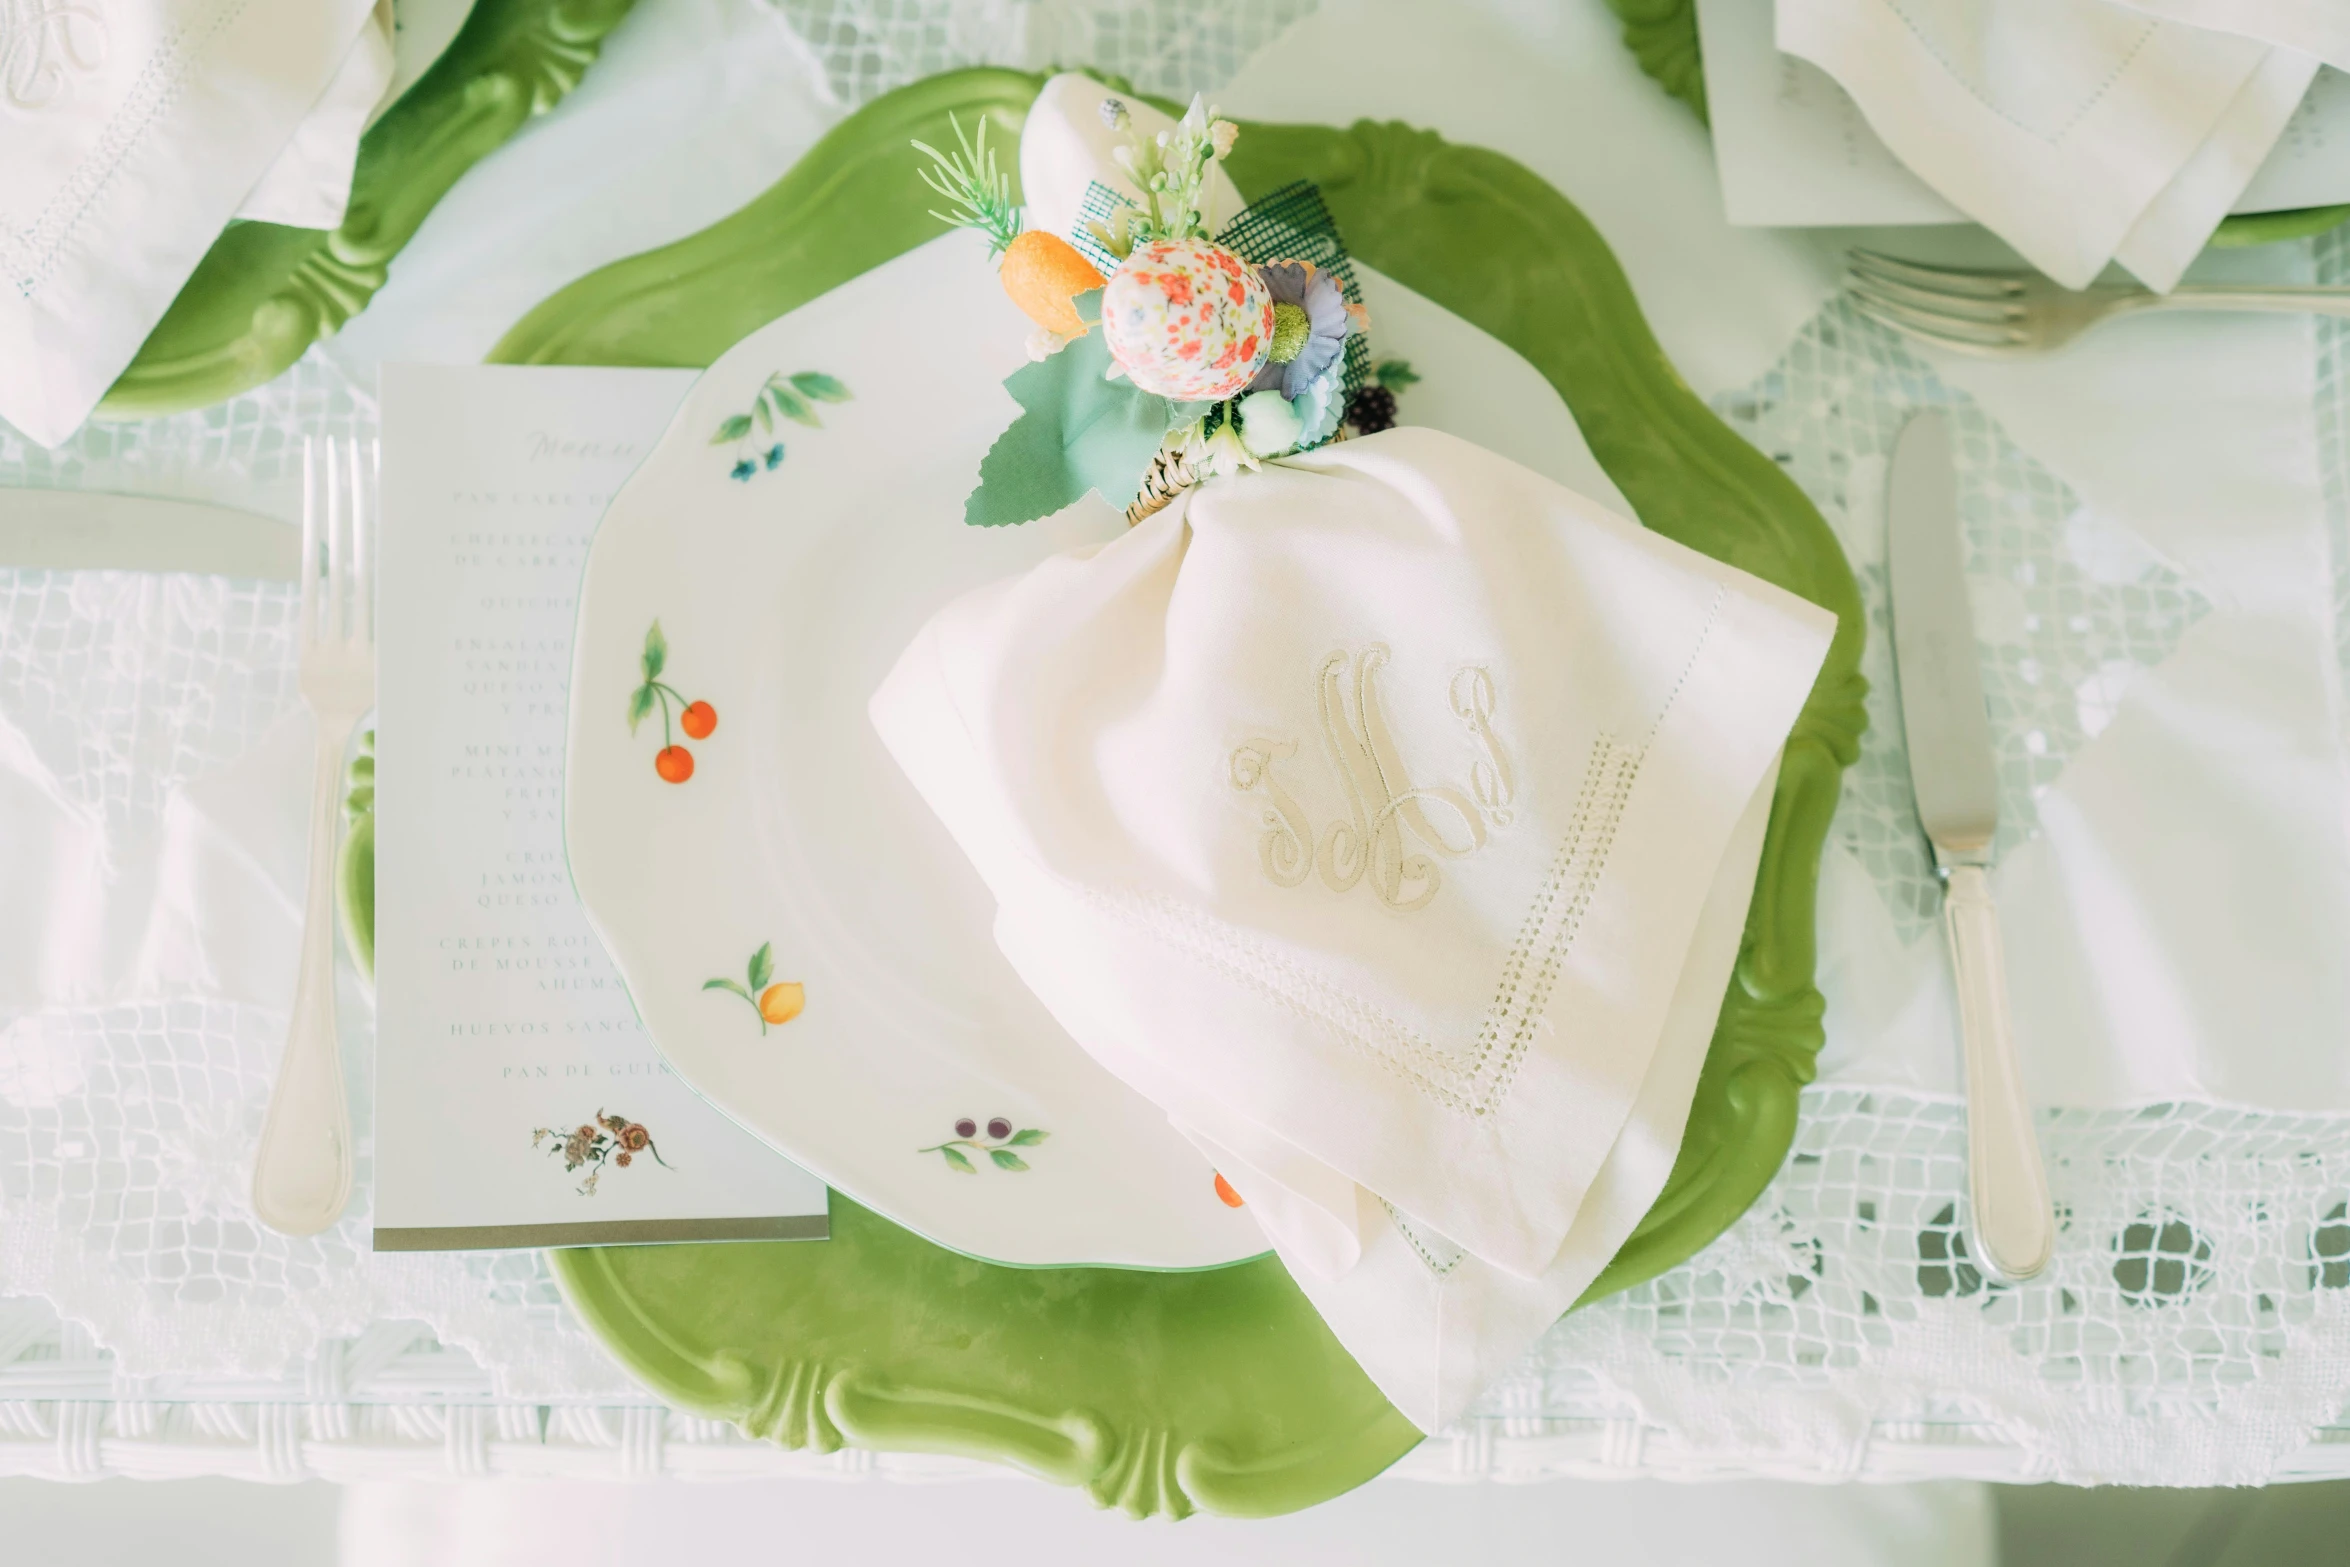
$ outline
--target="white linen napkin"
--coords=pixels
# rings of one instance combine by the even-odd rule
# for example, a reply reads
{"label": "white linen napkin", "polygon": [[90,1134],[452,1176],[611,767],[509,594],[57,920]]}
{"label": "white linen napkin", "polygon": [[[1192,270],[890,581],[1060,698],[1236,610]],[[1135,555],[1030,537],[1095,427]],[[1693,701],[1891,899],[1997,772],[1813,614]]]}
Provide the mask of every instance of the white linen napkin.
{"label": "white linen napkin", "polygon": [[2033,265],[2068,287],[2086,287],[2109,261],[2119,260],[2152,288],[2168,290],[2266,158],[2317,69],[2317,56],[2265,43],[2255,20],[2265,5],[2240,6],[2227,31],[2208,30],[2107,0],[1951,0],[1928,11],[1891,0],[1776,0],[1777,47],[1816,64],[1842,86],[1895,156],[1946,199],[2016,247]]}
{"label": "white linen napkin", "polygon": [[0,32],[0,277],[0,416],[44,445],[55,445],[80,424],[131,358],[203,255],[340,71],[375,0],[118,0],[113,5],[11,7]]}
{"label": "white linen napkin", "polygon": [[1123,537],[966,597],[931,621],[872,700],[876,729],[998,896],[998,944],[1073,1037],[1194,1136],[1249,1203],[1334,1329],[1398,1407],[1427,1430],[1447,1422],[1587,1286],[1661,1187],[1736,948],[1777,758],[1834,630],[1826,612],[1654,535],[1508,461],[1435,431],[1403,428],[1211,483]]}
{"label": "white linen napkin", "polygon": [[340,224],[347,210],[360,138],[385,106],[395,73],[393,0],[377,0],[335,76],[280,155],[246,197],[237,214],[238,218],[329,230]]}

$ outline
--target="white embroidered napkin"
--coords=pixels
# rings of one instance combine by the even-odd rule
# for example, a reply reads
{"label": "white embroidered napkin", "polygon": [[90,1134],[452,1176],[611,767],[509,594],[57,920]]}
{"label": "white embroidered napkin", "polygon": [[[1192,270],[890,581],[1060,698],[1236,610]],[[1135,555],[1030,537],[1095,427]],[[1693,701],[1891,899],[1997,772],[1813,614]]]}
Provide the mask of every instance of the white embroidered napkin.
{"label": "white embroidered napkin", "polygon": [[2262,29],[2263,12],[2292,10],[2287,0],[2240,5],[2223,32],[2147,14],[2167,7],[2153,0],[2143,9],[2104,0],[1952,0],[1928,9],[1887,0],[1776,0],[1777,47],[1816,64],[1843,86],[1893,154],[1942,196],[2016,247],[2034,265],[2069,287],[2085,287],[2109,261],[2119,260],[2152,288],[2171,288],[2260,166],[2316,72],[2316,56],[2263,41],[2285,24]]}
{"label": "white embroidered napkin", "polygon": [[0,277],[0,416],[42,444],[55,445],[80,424],[131,358],[193,269],[341,68],[374,0],[120,0],[108,5],[13,5],[0,10]]}
{"label": "white embroidered napkin", "polygon": [[881,736],[997,894],[999,945],[1073,1036],[1210,1150],[1366,1370],[1413,1420],[1440,1426],[1582,1291],[1662,1185],[1737,943],[1776,761],[1834,629],[1826,612],[1660,538],[1483,449],[1431,431],[1404,428],[1211,483],[1108,546],[1056,559],[949,606],[920,635],[871,704]]}

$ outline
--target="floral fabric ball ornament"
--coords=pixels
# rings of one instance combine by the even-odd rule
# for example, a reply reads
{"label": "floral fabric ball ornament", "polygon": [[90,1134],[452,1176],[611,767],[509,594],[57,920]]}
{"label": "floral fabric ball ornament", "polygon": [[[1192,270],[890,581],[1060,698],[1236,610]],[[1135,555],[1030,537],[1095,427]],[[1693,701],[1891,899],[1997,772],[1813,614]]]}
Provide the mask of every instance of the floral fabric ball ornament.
{"label": "floral fabric ball ornament", "polygon": [[1136,246],[1108,283],[1102,299],[1102,321],[1107,347],[1117,363],[1142,391],[1184,402],[1220,401],[1248,388],[1272,352],[1275,302],[1257,270],[1231,251],[1204,239],[1156,239]]}

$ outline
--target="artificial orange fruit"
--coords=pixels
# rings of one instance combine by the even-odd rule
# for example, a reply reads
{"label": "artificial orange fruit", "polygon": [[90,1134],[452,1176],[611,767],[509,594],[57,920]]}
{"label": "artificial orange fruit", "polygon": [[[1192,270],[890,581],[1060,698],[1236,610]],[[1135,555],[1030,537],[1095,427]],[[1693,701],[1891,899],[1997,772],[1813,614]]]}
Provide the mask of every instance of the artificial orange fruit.
{"label": "artificial orange fruit", "polygon": [[716,710],[708,702],[696,700],[685,708],[680,719],[680,726],[688,737],[699,740],[707,738],[715,729],[717,722]]}
{"label": "artificial orange fruit", "polygon": [[657,773],[663,779],[674,784],[681,784],[691,778],[695,765],[691,752],[681,745],[670,745],[657,752],[655,760]]}
{"label": "artificial orange fruit", "polygon": [[798,982],[784,982],[771,985],[761,993],[758,1002],[759,1015],[770,1025],[779,1025],[789,1022],[803,1011],[805,1000],[804,986]]}
{"label": "artificial orange fruit", "polygon": [[1061,237],[1038,229],[1019,234],[1005,251],[1000,276],[1008,295],[1036,324],[1066,339],[1083,335],[1088,328],[1073,306],[1074,296],[1105,287],[1105,279],[1088,259]]}

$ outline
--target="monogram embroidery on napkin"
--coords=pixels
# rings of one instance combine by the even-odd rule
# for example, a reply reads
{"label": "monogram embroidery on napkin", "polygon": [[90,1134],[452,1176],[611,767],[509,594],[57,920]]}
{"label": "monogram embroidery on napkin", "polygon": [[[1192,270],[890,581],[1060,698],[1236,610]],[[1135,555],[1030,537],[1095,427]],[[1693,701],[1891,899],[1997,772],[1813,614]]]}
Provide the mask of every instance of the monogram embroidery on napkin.
{"label": "monogram embroidery on napkin", "polygon": [[95,5],[84,0],[0,0],[0,94],[13,106],[29,110],[42,109],[62,95],[73,76],[90,74],[106,62],[109,44],[108,24]]}
{"label": "monogram embroidery on napkin", "polygon": [[[1489,1117],[1503,1104],[1534,1042],[1610,863],[1617,834],[1649,751],[1721,621],[1729,590],[1718,586],[1679,673],[1642,738],[1628,741],[1603,732],[1593,737],[1545,875],[1503,960],[1474,1038],[1439,1040],[1289,951],[1180,899],[1156,891],[1088,892],[1087,901],[1363,1051],[1433,1101],[1470,1117]],[[1389,651],[1375,646],[1356,658],[1334,653],[1322,665],[1322,712],[1338,767],[1379,781],[1360,788],[1361,810],[1322,835],[1322,844],[1366,851],[1362,865],[1333,851],[1326,876],[1353,870],[1364,880],[1391,866],[1397,895],[1434,896],[1434,863],[1402,851],[1404,824],[1429,847],[1460,842],[1422,829],[1402,808],[1407,796],[1431,797],[1438,791],[1414,789],[1396,762],[1377,701],[1376,676]],[[1300,885],[1324,858],[1307,814],[1273,776],[1273,765],[1294,755],[1295,743],[1252,739],[1232,753],[1232,786],[1266,796],[1259,863],[1280,886]],[[1460,670],[1450,687],[1452,711],[1484,749],[1466,796],[1453,790],[1455,824],[1480,823],[1473,847],[1515,811],[1516,776],[1492,725],[1497,706],[1490,676],[1474,668]],[[1396,829],[1384,849],[1370,838],[1375,821]],[[1413,859],[1424,861],[1426,885],[1406,880]],[[1422,1260],[1441,1273],[1445,1262],[1429,1251]],[[1352,674],[1354,702],[1343,700]]]}
{"label": "monogram embroidery on napkin", "polygon": [[[1317,834],[1310,815],[1275,775],[1275,765],[1296,756],[1296,742],[1251,738],[1230,755],[1229,782],[1240,792],[1261,794],[1265,801],[1258,851],[1262,872],[1279,887],[1298,887],[1317,869],[1324,886],[1339,893],[1363,884],[1389,909],[1404,913],[1426,907],[1443,883],[1433,855],[1459,859],[1484,847],[1489,827],[1508,824],[1515,782],[1491,723],[1496,703],[1491,675],[1482,668],[1463,669],[1452,682],[1450,704],[1484,752],[1471,770],[1470,789],[1414,783],[1398,754],[1381,705],[1377,676],[1392,654],[1376,643],[1357,654],[1333,652],[1324,659],[1315,679],[1325,751],[1347,811]],[[1431,852],[1412,852],[1413,841]]]}
{"label": "monogram embroidery on napkin", "polygon": [[[1607,868],[1618,828],[1647,752],[1647,743],[1629,744],[1604,734],[1593,738],[1583,778],[1548,869],[1501,967],[1475,1037],[1452,1043],[1432,1039],[1385,1009],[1255,936],[1178,900],[1153,893],[1095,894],[1103,910],[1129,920],[1299,1016],[1329,1028],[1405,1078],[1433,1100],[1476,1118],[1490,1114],[1505,1098],[1548,1009],[1549,1001]],[[1272,829],[1260,850],[1272,854]],[[1281,826],[1297,842],[1294,822]]]}

